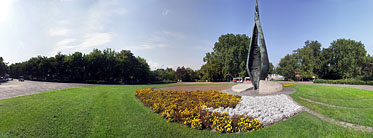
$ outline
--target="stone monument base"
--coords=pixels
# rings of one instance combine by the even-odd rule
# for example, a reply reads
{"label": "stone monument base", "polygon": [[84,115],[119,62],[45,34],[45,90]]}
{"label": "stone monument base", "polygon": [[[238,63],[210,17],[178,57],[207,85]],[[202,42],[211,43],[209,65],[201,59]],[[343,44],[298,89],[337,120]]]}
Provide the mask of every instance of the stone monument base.
{"label": "stone monument base", "polygon": [[283,85],[277,82],[270,81],[260,80],[259,85],[259,93],[260,95],[271,94],[279,92],[283,90]]}
{"label": "stone monument base", "polygon": [[243,84],[238,84],[233,86],[232,89],[234,92],[240,92],[238,93],[245,91],[246,91],[253,88],[253,85],[250,83],[241,83]]}

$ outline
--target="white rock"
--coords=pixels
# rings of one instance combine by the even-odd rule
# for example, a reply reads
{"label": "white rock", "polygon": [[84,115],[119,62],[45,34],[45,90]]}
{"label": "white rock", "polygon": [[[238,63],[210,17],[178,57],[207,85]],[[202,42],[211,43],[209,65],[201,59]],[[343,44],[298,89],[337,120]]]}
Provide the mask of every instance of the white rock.
{"label": "white rock", "polygon": [[260,121],[265,125],[267,125],[278,122],[282,120],[287,117],[290,117],[301,111],[303,108],[295,103],[285,95],[283,93],[282,95],[262,96],[252,97],[254,96],[242,96],[240,103],[234,108],[215,108],[217,109],[211,108],[205,108],[210,111],[223,112],[228,112],[229,115],[232,116],[235,114],[239,115],[243,113],[247,114],[249,116],[256,118]]}

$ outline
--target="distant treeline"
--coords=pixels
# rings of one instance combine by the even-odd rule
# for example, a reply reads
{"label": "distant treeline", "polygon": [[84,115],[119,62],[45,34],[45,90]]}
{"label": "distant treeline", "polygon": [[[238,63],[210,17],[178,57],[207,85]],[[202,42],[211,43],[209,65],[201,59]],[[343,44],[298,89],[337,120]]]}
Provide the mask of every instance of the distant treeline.
{"label": "distant treeline", "polygon": [[12,64],[8,66],[4,63],[2,58],[0,56],[0,76],[4,76],[6,74],[10,74],[12,78],[18,78],[21,76],[28,80],[46,81],[65,82],[103,83],[137,84],[144,83],[156,83],[177,82],[177,80],[188,81],[197,81],[200,77],[199,71],[195,71],[190,68],[178,67],[175,71],[171,68],[163,69],[158,69],[151,71],[146,60],[140,57],[136,57],[128,50],[124,50],[117,52],[111,49],[100,50],[94,49],[90,54],[83,54],[79,51],[69,55],[66,55],[59,53],[53,57],[38,56],[30,58],[28,61]]}
{"label": "distant treeline", "polygon": [[78,52],[68,55],[66,55],[59,53],[53,57],[47,57],[43,56],[33,57],[27,61],[13,64],[9,66],[9,74],[14,78],[18,78],[19,76],[23,76],[27,79],[32,80],[48,81],[69,82],[112,83],[127,83],[131,84],[138,83],[145,83],[151,81],[149,66],[143,58],[139,57],[135,57],[131,51],[125,50],[119,52],[109,49],[102,50],[94,49],[90,54],[83,54]]}

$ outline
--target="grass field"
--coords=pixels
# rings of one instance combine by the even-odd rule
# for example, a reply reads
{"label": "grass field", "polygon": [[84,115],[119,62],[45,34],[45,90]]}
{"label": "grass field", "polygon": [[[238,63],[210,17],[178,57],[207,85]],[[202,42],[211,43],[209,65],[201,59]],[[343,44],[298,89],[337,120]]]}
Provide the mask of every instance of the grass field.
{"label": "grass field", "polygon": [[[295,88],[297,92],[291,95],[297,102],[308,108],[324,115],[328,117],[336,119],[341,121],[367,126],[373,126],[373,91],[363,90],[351,88],[336,87],[317,85],[297,85],[293,88]],[[332,105],[339,106],[337,107],[329,107],[324,105],[313,103],[300,99],[299,97],[310,99],[310,100]]]}
{"label": "grass field", "polygon": [[[134,96],[135,90],[141,88],[170,86],[168,85],[113,85],[111,86],[100,86],[76,88],[53,91],[8,99],[0,100],[0,137],[249,137],[342,137],[373,137],[373,133],[364,133],[351,130],[325,122],[316,117],[304,112],[302,112],[291,118],[275,125],[253,132],[237,134],[221,134],[205,130],[197,130],[185,127],[181,124],[175,123],[169,123],[146,107]],[[295,86],[299,93],[309,87],[304,85]]]}

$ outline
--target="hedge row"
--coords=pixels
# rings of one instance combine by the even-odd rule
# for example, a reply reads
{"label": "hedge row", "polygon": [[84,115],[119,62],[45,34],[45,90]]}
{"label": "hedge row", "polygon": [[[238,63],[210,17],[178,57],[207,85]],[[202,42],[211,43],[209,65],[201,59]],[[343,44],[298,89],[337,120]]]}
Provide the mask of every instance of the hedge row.
{"label": "hedge row", "polygon": [[373,85],[373,81],[366,81],[354,79],[350,79],[336,80],[330,80],[319,79],[315,80],[315,83],[320,83],[335,84],[344,84],[359,85]]}

